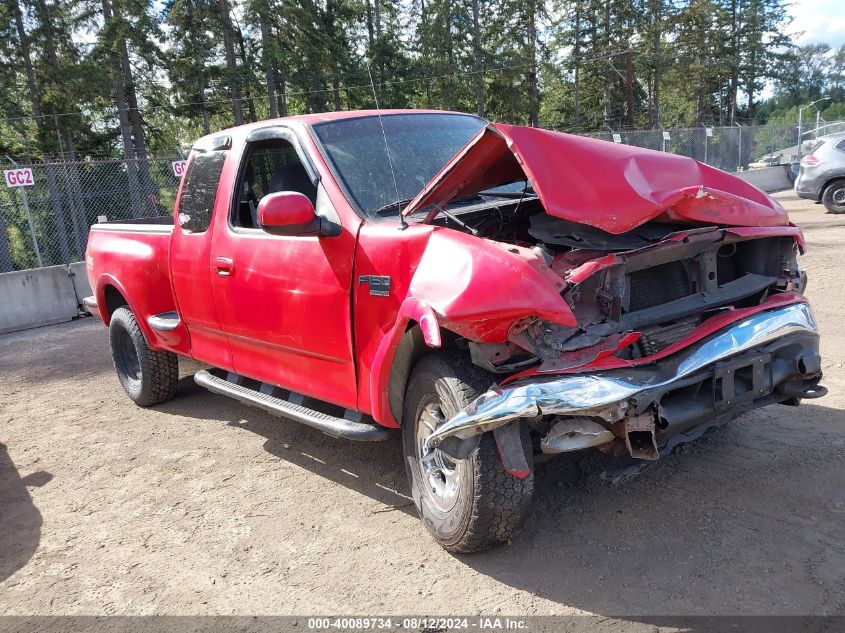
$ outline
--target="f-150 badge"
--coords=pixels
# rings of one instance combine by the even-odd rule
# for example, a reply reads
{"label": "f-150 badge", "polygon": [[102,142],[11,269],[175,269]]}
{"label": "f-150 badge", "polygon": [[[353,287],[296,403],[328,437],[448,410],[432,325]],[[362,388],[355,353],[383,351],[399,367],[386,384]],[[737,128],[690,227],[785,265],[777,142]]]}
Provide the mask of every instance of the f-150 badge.
{"label": "f-150 badge", "polygon": [[368,275],[361,275],[358,279],[358,284],[367,284],[369,288],[369,292],[371,296],[389,296],[391,284],[390,276]]}

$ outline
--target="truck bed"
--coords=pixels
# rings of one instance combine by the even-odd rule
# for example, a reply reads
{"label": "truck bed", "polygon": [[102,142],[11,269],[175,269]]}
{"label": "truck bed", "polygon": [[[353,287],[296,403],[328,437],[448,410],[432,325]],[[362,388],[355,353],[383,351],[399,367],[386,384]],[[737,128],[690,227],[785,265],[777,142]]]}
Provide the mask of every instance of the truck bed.
{"label": "truck bed", "polygon": [[160,333],[150,328],[147,320],[152,316],[175,311],[176,307],[170,276],[169,257],[173,218],[169,216],[161,216],[99,223],[91,226],[86,261],[86,270],[97,304],[94,310],[88,309],[108,325],[112,311],[121,304],[127,304],[135,315],[151,347],[155,349],[168,349],[183,353],[187,353],[187,340],[183,341],[185,348],[161,337]]}
{"label": "truck bed", "polygon": [[117,230],[123,226],[132,227],[128,230],[138,230],[143,231],[145,227],[149,226],[173,228],[174,223],[172,215],[166,215],[164,216],[152,216],[148,217],[113,220],[98,223],[93,225],[91,229],[110,230]]}

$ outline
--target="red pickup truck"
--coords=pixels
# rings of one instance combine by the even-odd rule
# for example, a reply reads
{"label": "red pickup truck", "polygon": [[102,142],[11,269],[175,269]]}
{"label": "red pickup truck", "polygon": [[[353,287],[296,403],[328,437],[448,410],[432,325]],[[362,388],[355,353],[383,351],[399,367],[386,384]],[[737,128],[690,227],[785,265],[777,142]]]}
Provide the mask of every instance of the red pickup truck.
{"label": "red pickup truck", "polygon": [[792,404],[823,395],[817,329],[803,292],[807,278],[795,259],[805,244],[777,201],[740,179],[687,158],[533,128],[493,124],[471,115],[427,111],[381,111],[305,115],[238,127],[199,139],[190,154],[173,216],[93,225],[85,258],[93,294],[84,304],[107,325],[116,370],[124,390],[141,407],[174,397],[180,355],[210,366],[194,376],[199,385],[343,439],[380,441],[401,429],[407,472],[416,509],[434,538],[452,552],[476,551],[511,539],[524,518],[533,490],[534,458],[589,448],[630,460],[652,460],[740,413],[772,403]]}

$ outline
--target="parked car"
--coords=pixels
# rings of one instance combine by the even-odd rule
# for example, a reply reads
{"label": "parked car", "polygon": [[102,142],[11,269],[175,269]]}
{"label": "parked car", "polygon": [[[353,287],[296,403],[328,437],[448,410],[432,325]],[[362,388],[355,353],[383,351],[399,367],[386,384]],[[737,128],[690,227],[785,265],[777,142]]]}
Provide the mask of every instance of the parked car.
{"label": "parked car", "polygon": [[795,183],[795,190],[798,196],[804,198],[822,202],[829,213],[845,213],[845,132],[819,137],[808,153],[802,157],[798,177]]}
{"label": "parked car", "polygon": [[489,123],[475,116],[426,110],[311,114],[245,125],[202,138],[192,148],[172,217],[100,223],[91,228],[86,259],[93,294],[84,304],[108,326],[116,374],[129,397],[143,407],[163,402],[176,394],[179,355],[208,364],[194,379],[206,388],[348,440],[379,441],[401,432],[411,495],[427,530],[449,551],[470,552],[511,540],[524,518],[532,496],[535,455],[594,450],[651,461],[718,424],[757,407],[823,396],[817,329],[805,297],[806,275],[796,261],[805,241],[778,202],[748,183],[692,159],[533,128]]}

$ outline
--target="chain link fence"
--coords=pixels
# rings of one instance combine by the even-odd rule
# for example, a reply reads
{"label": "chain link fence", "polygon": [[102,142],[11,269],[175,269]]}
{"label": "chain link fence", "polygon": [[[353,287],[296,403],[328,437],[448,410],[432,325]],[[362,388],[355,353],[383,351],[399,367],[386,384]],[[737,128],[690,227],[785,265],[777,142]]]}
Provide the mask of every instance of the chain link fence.
{"label": "chain link fence", "polygon": [[[723,170],[733,172],[748,169],[750,164],[791,146],[797,146],[798,135],[796,126],[735,126],[643,130],[595,133],[590,136],[604,140],[687,156]],[[784,155],[784,163],[792,159]]]}
{"label": "chain link fence", "polygon": [[[101,219],[113,220],[165,215],[171,214],[180,178],[174,174],[173,163],[182,159],[178,156],[153,158],[145,161],[125,160],[109,160],[47,161],[18,167],[32,169],[32,185],[0,188],[0,273],[78,261],[84,258],[89,226]],[[752,164],[759,166],[791,162],[797,153],[798,135],[797,125],[757,126],[706,127],[589,133],[594,138],[687,156],[727,171],[745,170]],[[845,130],[845,121],[827,126],[823,133]],[[814,138],[814,131],[803,134],[805,142]]]}
{"label": "chain link fence", "polygon": [[[610,131],[588,134],[593,138],[687,156],[726,171],[733,172],[759,167],[796,162],[799,153],[797,125],[735,126],[637,130],[616,132]],[[803,145],[801,155],[808,152],[815,138],[822,135],[845,131],[845,120],[825,124],[820,130],[804,129],[802,133]]]}
{"label": "chain link fence", "polygon": [[[4,272],[81,261],[84,257],[89,227],[101,219],[115,220],[171,214],[180,178],[174,174],[173,165],[180,157],[150,159],[146,161],[109,160],[51,161],[18,166],[18,170],[32,169],[32,184],[28,186],[6,187],[0,190],[0,272]],[[3,169],[13,169],[11,163]]]}

